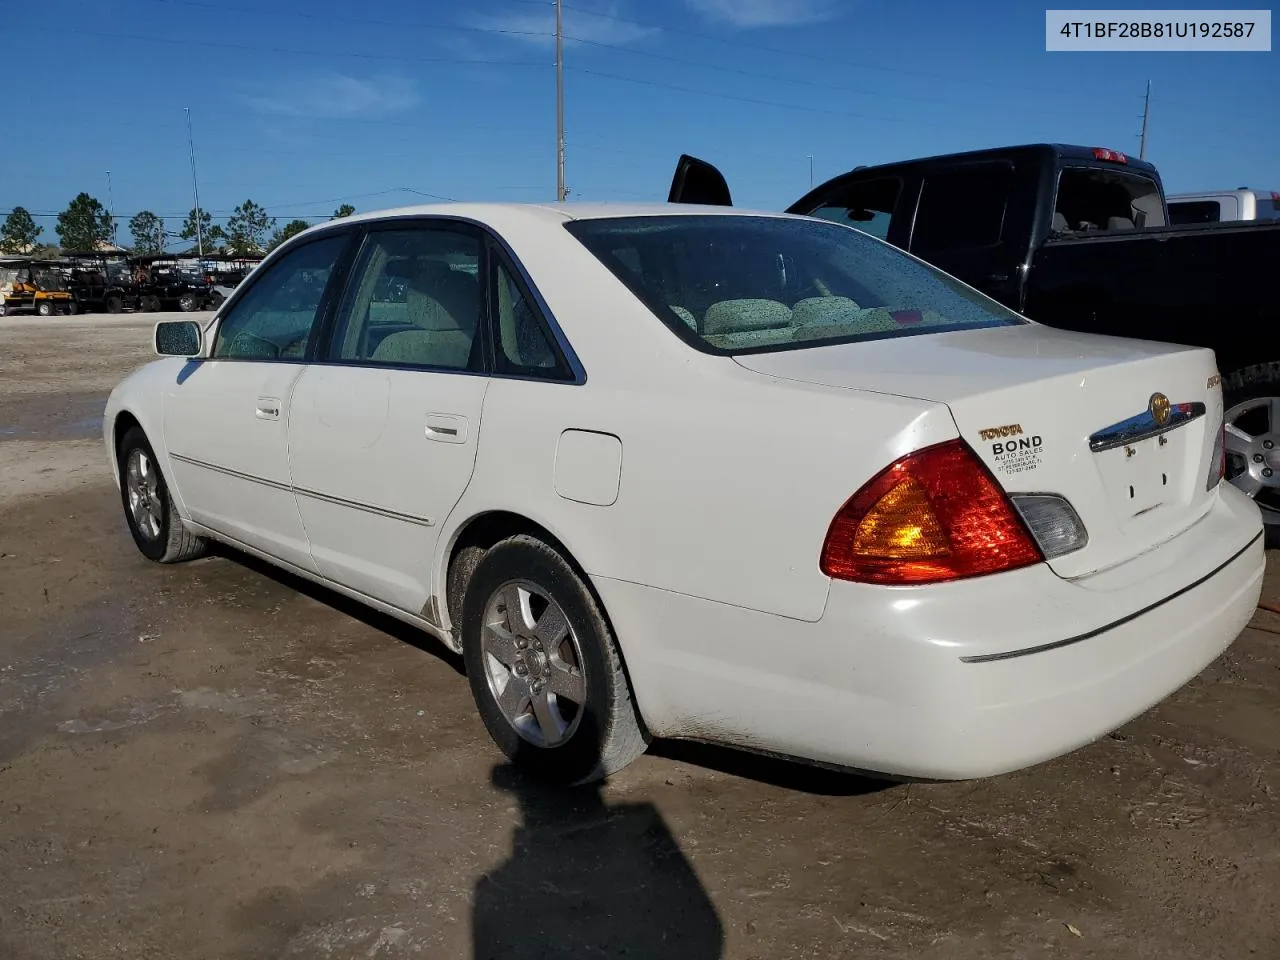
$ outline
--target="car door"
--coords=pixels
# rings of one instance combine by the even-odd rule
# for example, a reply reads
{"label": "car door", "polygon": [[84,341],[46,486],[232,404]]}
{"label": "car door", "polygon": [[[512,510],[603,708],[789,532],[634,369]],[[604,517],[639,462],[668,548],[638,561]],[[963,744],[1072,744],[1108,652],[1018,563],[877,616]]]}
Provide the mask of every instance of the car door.
{"label": "car door", "polygon": [[1031,242],[1029,231],[1035,212],[1026,202],[1036,192],[1024,182],[1035,172],[1029,165],[1022,171],[1007,161],[967,163],[927,172],[922,183],[907,249],[915,255],[1017,310],[1021,306],[1022,274],[1020,268]]}
{"label": "car door", "polygon": [[486,343],[484,241],[477,227],[445,219],[394,220],[367,230],[321,358],[304,372],[295,387],[289,427],[289,460],[298,505],[318,570],[329,579],[406,611],[420,613],[427,600],[437,531],[468,485],[474,467],[489,361]]}
{"label": "car door", "polygon": [[328,304],[341,279],[343,255],[351,237],[349,229],[324,234],[287,251],[258,275],[218,318],[208,359],[192,362],[170,387],[164,400],[163,429],[176,485],[192,519],[234,539],[303,569],[316,570],[291,487],[287,450],[290,393],[314,348]]}

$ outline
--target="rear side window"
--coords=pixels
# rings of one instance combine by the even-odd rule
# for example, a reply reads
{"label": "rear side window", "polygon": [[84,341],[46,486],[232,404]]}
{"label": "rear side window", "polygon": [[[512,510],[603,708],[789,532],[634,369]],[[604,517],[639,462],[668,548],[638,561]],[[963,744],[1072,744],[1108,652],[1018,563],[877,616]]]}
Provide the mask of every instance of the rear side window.
{"label": "rear side window", "polygon": [[1186,201],[1168,204],[1170,220],[1173,225],[1182,225],[1220,222],[1221,216],[1221,205],[1216,201]]}
{"label": "rear side window", "polygon": [[939,271],[856,230],[815,219],[691,214],[570,221],[565,227],[677,335],[704,353],[731,354],[805,348],[818,345],[1025,323],[1019,316]]}
{"label": "rear side window", "polygon": [[911,244],[912,251],[933,252],[990,247],[1000,243],[1013,177],[1013,169],[1007,165],[988,164],[963,167],[930,175],[925,179],[917,211]]}

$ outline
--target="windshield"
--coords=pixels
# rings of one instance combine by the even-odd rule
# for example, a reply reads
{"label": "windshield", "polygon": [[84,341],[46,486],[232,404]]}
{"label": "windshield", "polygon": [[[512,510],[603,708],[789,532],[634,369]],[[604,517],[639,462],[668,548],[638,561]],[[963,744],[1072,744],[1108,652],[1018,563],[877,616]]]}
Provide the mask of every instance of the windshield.
{"label": "windshield", "polygon": [[835,343],[1025,323],[1021,317],[933,268],[854,229],[819,220],[728,215],[673,215],[572,221],[565,227],[673,331],[704,353],[731,354],[800,348]]}
{"label": "windshield", "polygon": [[46,291],[66,291],[68,287],[65,279],[62,274],[50,267],[33,271],[33,278],[39,287]]}

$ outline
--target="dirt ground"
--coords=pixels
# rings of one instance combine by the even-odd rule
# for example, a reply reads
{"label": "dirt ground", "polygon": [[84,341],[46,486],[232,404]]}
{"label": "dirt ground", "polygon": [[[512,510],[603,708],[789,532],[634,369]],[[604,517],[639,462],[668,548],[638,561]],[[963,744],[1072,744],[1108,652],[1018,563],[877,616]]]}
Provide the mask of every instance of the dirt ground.
{"label": "dirt ground", "polygon": [[[1059,761],[989,781],[936,785],[889,785],[706,748],[664,743],[600,789],[565,794],[530,787],[505,767],[479,724],[458,661],[428,638],[243,557],[226,554],[170,568],[144,562],[130,542],[100,444],[101,409],[110,386],[147,356],[151,317],[0,320],[0,959],[19,960],[90,958],[517,958],[568,957],[755,958],[1207,958],[1280,957],[1280,616],[1261,611],[1228,653],[1178,694],[1114,735]],[[1274,575],[1265,594],[1280,599]]]}

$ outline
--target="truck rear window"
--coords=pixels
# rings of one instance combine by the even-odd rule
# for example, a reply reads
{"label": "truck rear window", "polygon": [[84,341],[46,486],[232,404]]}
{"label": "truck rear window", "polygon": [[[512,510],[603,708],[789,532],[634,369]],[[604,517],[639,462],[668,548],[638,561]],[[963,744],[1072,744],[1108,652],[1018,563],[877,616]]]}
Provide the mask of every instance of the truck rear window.
{"label": "truck rear window", "polygon": [[827,344],[1026,323],[1023,318],[943,273],[857,230],[815,219],[697,214],[608,218],[571,221],[565,227],[671,330],[697,349],[713,354],[736,354],[805,348]]}
{"label": "truck rear window", "polygon": [[1094,168],[1066,168],[1061,171],[1053,215],[1052,233],[1061,236],[1079,235],[1099,231],[1117,231],[1148,227],[1164,226],[1164,205],[1159,187],[1154,180],[1142,175]]}

